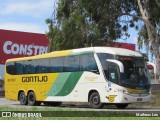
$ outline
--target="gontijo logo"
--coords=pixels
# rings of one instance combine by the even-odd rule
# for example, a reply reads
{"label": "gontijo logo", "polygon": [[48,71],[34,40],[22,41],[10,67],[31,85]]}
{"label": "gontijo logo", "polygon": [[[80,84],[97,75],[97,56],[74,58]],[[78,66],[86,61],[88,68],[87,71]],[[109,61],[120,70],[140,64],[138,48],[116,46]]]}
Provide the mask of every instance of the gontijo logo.
{"label": "gontijo logo", "polygon": [[3,46],[3,50],[5,54],[9,54],[18,55],[16,54],[23,55],[28,55],[28,56],[32,55],[43,54],[47,52],[48,48],[47,46],[40,46],[32,44],[31,45],[21,44],[14,43],[11,41],[6,41]]}

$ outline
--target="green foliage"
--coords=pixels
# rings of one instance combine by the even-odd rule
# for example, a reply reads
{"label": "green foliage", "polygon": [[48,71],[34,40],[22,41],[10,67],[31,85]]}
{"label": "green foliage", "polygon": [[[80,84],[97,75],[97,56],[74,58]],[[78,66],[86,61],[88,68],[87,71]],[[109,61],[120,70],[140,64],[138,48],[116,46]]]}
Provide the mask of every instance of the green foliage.
{"label": "green foliage", "polygon": [[46,24],[47,23],[49,27],[49,31],[47,35],[50,40],[50,47],[49,51],[67,49],[68,49],[93,46],[102,46],[100,45],[106,46],[106,44],[112,44],[113,41],[122,37],[128,38],[130,36],[127,32],[129,27],[138,27],[135,24],[136,19],[132,17],[128,17],[124,15],[131,12],[136,8],[137,10],[137,5],[135,1],[133,0],[100,0],[102,1],[96,0],[59,0],[58,5],[56,17],[57,24],[53,25],[53,21],[51,20],[46,20]]}
{"label": "green foliage", "polygon": [[[157,32],[160,30],[160,13],[159,15],[160,7],[160,1],[158,0],[144,0],[142,1],[143,9],[147,10],[146,11],[146,12],[149,16],[149,21],[152,25],[156,29],[151,31],[154,33],[155,40],[157,35],[158,35],[159,37],[160,33]],[[139,48],[141,49],[144,44],[147,48],[149,45],[149,41],[150,43],[149,39],[148,32],[145,24],[144,23],[139,31],[138,37],[141,39],[138,40]],[[152,48],[148,48],[148,51],[149,49],[152,53]]]}
{"label": "green foliage", "polygon": [[[145,24],[140,27],[135,23],[142,19],[137,0],[59,0],[57,9],[56,14],[56,20],[49,19],[45,20],[49,27],[49,31],[47,35],[50,41],[49,51],[58,50],[78,48],[84,47],[95,46],[101,46],[111,45],[114,40],[121,39],[126,39],[130,37],[128,33],[128,28],[135,28],[135,30],[139,31],[138,44],[139,42],[139,50],[143,47],[143,43],[147,46],[149,45],[148,38],[148,34],[146,29]],[[159,12],[160,10],[159,4],[159,0],[146,0],[142,0],[141,2],[145,10],[149,13],[150,17],[149,21],[155,26],[158,25],[160,16]]]}

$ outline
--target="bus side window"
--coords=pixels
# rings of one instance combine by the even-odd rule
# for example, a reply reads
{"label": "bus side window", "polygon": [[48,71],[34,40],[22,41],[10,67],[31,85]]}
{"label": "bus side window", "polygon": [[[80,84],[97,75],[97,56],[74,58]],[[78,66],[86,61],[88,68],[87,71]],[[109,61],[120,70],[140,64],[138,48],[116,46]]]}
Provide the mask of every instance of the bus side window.
{"label": "bus side window", "polygon": [[105,76],[107,79],[108,81],[109,77],[108,73],[109,71],[109,66],[108,62],[104,61],[104,65],[102,61],[103,69]]}
{"label": "bus side window", "polygon": [[34,74],[35,72],[36,64],[36,60],[26,60],[28,61],[24,61],[24,74]]}
{"label": "bus side window", "polygon": [[119,83],[118,76],[118,68],[117,64],[113,63],[110,62],[109,65],[109,75],[108,73],[109,77],[109,81],[114,82],[112,83],[117,83],[118,84]]}
{"label": "bus side window", "polygon": [[49,59],[41,59],[37,60],[36,73],[48,73],[49,71]]}
{"label": "bus side window", "polygon": [[110,63],[105,60],[108,59],[114,59],[114,56],[112,54],[104,53],[97,53],[99,59],[101,63],[104,73],[105,76],[107,80],[109,80],[109,76],[108,72],[109,72],[108,68]]}
{"label": "bus side window", "polygon": [[64,62],[64,57],[61,57],[57,58],[51,58],[50,61],[50,72],[63,72],[64,71],[63,67],[64,69],[64,64],[63,66]]}
{"label": "bus side window", "polygon": [[68,56],[67,58],[66,56],[65,63],[65,70],[66,72],[70,72],[79,71],[80,68],[79,63],[79,56]]}
{"label": "bus side window", "polygon": [[8,62],[6,65],[6,72],[9,74],[14,75],[14,62]]}
{"label": "bus side window", "polygon": [[81,58],[80,65],[80,70],[83,71],[90,71],[95,73],[99,73],[98,69],[97,64],[96,62],[93,54],[83,54],[85,55],[81,55],[80,58]]}
{"label": "bus side window", "polygon": [[15,74],[15,75],[22,74],[23,74],[23,61],[19,62],[15,62],[14,68]]}

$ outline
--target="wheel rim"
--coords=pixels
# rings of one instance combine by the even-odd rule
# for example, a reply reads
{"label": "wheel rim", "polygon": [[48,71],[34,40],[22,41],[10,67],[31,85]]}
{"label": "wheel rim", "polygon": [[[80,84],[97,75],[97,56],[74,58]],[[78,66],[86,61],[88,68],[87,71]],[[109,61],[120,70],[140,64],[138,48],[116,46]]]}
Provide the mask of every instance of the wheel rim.
{"label": "wheel rim", "polygon": [[100,97],[97,96],[93,97],[93,104],[97,105],[98,103],[99,105],[99,98]]}
{"label": "wheel rim", "polygon": [[23,93],[20,97],[20,100],[23,104],[25,101],[25,95]]}

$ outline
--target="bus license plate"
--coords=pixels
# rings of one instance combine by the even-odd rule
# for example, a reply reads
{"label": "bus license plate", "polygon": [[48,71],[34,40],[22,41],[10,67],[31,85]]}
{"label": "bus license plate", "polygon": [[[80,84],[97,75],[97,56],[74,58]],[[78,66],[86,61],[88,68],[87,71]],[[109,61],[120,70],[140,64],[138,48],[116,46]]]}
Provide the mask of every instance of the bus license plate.
{"label": "bus license plate", "polygon": [[144,99],[141,98],[137,98],[137,101],[142,101]]}

